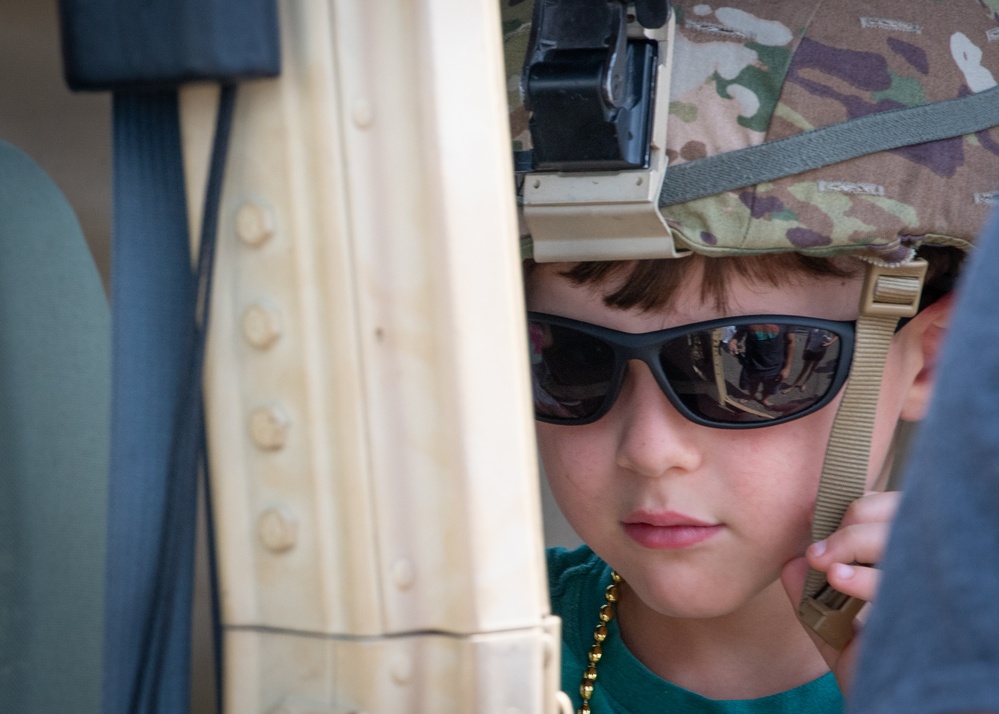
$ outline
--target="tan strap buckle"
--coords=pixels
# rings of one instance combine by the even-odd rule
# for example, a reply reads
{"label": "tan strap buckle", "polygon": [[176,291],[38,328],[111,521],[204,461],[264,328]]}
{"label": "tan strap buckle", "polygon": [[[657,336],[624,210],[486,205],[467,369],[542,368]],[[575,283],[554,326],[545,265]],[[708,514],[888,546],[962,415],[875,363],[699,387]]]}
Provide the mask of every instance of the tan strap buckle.
{"label": "tan strap buckle", "polygon": [[826,642],[837,650],[842,650],[853,636],[853,624],[857,615],[866,603],[859,598],[848,596],[827,585],[813,597],[807,597],[800,604],[798,614],[800,619]]}
{"label": "tan strap buckle", "polygon": [[860,308],[861,315],[903,318],[912,317],[917,313],[919,301],[927,269],[927,262],[922,259],[915,259],[898,267],[869,265],[866,273]]}

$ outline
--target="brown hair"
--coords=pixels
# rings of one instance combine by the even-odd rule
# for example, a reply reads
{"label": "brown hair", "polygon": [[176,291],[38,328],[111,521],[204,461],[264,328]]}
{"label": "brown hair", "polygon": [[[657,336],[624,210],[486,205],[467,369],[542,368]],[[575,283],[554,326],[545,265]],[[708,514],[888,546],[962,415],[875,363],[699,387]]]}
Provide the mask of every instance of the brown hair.
{"label": "brown hair", "polygon": [[698,268],[702,269],[701,297],[704,301],[713,300],[719,310],[724,310],[728,303],[728,284],[736,276],[757,284],[775,287],[816,278],[851,279],[863,274],[863,264],[852,258],[820,258],[794,253],[779,253],[747,256],[706,257],[696,254],[680,259],[660,259],[633,261],[579,262],[561,273],[575,285],[587,285],[605,289],[604,302],[608,307],[623,309],[637,308],[643,311],[659,310],[669,304],[685,277]]}

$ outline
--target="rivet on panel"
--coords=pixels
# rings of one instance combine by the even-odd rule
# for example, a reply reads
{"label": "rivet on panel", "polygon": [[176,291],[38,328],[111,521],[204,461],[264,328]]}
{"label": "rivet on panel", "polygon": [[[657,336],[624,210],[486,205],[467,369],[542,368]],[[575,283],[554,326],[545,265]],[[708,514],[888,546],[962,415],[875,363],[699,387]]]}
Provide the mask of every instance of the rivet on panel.
{"label": "rivet on panel", "polygon": [[290,549],[297,543],[297,522],[292,514],[284,508],[270,508],[262,513],[258,520],[258,533],[262,543],[269,550],[276,552],[282,552]]}
{"label": "rivet on panel", "polygon": [[398,684],[403,685],[407,683],[412,679],[413,673],[413,662],[411,657],[407,654],[403,652],[399,652],[392,656],[389,667],[392,678]]}
{"label": "rivet on panel", "polygon": [[236,232],[240,239],[249,246],[258,247],[262,245],[274,235],[274,222],[270,211],[259,203],[246,202],[238,210],[236,216]]}
{"label": "rivet on panel", "polygon": [[245,310],[242,319],[242,324],[244,336],[251,345],[260,349],[266,349],[275,343],[282,333],[282,327],[280,317],[277,311],[273,308],[260,303],[255,303]]}
{"label": "rivet on panel", "polygon": [[410,588],[416,580],[416,574],[414,564],[409,558],[400,558],[393,564],[392,571],[393,580],[398,588],[404,590]]}
{"label": "rivet on panel", "polygon": [[253,441],[260,448],[266,450],[279,450],[286,444],[290,422],[286,415],[280,409],[273,407],[263,407],[254,411],[250,418],[250,430]]}
{"label": "rivet on panel", "polygon": [[354,122],[359,128],[367,128],[371,126],[374,121],[374,109],[371,104],[367,99],[362,97],[355,100],[352,114]]}

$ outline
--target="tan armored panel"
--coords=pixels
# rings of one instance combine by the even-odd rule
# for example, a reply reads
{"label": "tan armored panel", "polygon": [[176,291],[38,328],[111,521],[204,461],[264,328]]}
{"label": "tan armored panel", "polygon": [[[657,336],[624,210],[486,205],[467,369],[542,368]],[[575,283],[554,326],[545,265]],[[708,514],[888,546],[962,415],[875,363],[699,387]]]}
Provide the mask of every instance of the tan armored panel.
{"label": "tan armored panel", "polygon": [[[540,519],[498,14],[494,0],[454,3],[447,0],[287,0],[279,3],[284,57],[281,78],[240,85],[222,203],[207,372],[208,420],[224,634],[226,712],[555,712],[558,675],[558,620],[549,616]],[[192,221],[197,222],[204,149],[209,143],[215,91],[195,86],[182,97]]]}

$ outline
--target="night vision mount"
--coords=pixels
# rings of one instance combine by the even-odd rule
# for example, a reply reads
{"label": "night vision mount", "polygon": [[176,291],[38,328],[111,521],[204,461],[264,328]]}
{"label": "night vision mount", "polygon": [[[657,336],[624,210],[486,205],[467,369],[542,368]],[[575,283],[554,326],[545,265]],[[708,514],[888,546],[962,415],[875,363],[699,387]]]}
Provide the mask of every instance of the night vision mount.
{"label": "night vision mount", "polygon": [[526,173],[523,189],[524,216],[533,239],[533,257],[538,261],[631,259],[677,257],[687,253],[676,250],[671,231],[660,213],[658,202],[667,162],[665,144],[669,102],[669,86],[675,18],[667,0],[536,0],[531,36],[521,84],[525,107],[529,112],[533,151],[519,161]]}

